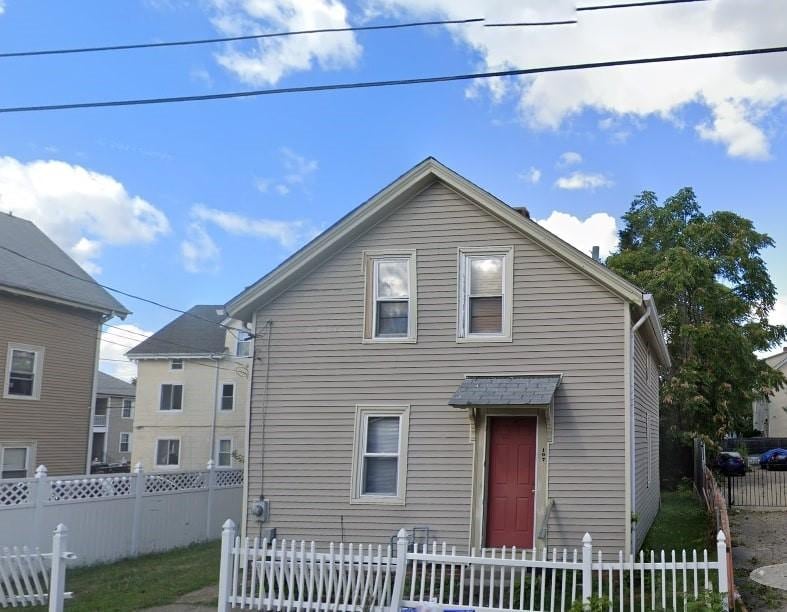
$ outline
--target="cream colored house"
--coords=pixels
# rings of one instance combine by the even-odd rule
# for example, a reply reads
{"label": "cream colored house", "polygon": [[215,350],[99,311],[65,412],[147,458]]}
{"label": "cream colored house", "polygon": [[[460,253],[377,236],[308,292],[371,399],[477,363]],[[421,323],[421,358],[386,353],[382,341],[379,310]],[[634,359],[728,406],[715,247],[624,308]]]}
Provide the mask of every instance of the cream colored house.
{"label": "cream colored house", "polygon": [[211,458],[219,468],[240,467],[246,452],[245,435],[253,339],[238,323],[227,318],[221,305],[199,305],[180,316],[126,354],[138,364],[131,465],[141,462],[146,470],[181,470],[204,469]]}
{"label": "cream colored house", "polygon": [[[753,427],[761,432],[764,437],[787,438],[787,386],[765,399],[759,399],[754,402],[753,413]],[[782,352],[765,358],[764,361],[771,367],[787,375],[787,346]]]}
{"label": "cream colored house", "polygon": [[[670,361],[652,297],[531,220],[525,210],[511,207],[430,157],[366,201],[227,304],[229,316],[252,324],[257,337],[251,401],[249,460],[246,467],[247,533],[256,535],[261,527],[276,528],[279,538],[387,544],[400,528],[466,550],[471,546],[576,547],[586,532],[592,533],[594,545],[613,552],[638,550],[659,508],[659,369]],[[259,500],[267,502],[267,520],[258,521]]]}

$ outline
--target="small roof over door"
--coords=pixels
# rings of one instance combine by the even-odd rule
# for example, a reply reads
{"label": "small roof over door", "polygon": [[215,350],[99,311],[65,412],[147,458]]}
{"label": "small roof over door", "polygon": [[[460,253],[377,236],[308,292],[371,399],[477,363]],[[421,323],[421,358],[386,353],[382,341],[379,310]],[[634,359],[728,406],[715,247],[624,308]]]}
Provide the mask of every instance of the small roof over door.
{"label": "small roof over door", "polygon": [[547,406],[551,404],[555,392],[560,383],[562,375],[558,374],[546,375],[496,376],[469,376],[461,383],[448,403],[456,407],[483,406]]}

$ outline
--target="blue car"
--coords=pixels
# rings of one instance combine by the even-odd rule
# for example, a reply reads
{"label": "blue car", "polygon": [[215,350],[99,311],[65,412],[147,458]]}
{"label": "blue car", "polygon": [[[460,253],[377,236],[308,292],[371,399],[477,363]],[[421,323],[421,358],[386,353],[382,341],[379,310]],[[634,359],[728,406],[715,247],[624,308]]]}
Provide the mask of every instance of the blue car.
{"label": "blue car", "polygon": [[777,449],[772,449],[765,452],[760,455],[759,460],[760,467],[767,469],[767,467],[771,458],[777,455],[787,455],[787,450],[780,448],[775,448]]}

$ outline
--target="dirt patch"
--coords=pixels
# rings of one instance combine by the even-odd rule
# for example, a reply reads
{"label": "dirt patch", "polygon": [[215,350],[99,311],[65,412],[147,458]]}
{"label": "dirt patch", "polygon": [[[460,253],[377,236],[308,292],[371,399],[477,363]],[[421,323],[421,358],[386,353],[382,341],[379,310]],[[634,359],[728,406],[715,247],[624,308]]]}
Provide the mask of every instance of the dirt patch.
{"label": "dirt patch", "polygon": [[744,601],[750,612],[769,611],[787,612],[787,591],[768,587],[751,580],[750,573],[757,568],[787,562],[787,509],[762,510],[732,508],[729,513],[733,544],[732,551],[736,585]]}

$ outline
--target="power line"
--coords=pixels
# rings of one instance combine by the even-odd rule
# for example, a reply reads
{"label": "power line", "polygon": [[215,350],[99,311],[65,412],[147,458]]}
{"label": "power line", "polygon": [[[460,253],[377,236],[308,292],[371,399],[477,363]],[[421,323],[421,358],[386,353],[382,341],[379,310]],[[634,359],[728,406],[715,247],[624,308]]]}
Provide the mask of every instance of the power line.
{"label": "power line", "polygon": [[709,0],[650,0],[642,2],[630,2],[604,5],[600,5],[581,7],[576,7],[577,12],[613,9],[660,5],[679,4],[699,2],[705,2]]}
{"label": "power line", "polygon": [[524,27],[547,26],[578,24],[578,20],[561,20],[559,21],[531,22],[512,22],[490,23],[485,23],[484,27]]}
{"label": "power line", "polygon": [[204,322],[219,326],[230,331],[249,333],[248,330],[237,328],[205,318],[187,311],[166,305],[151,299],[130,293],[98,282],[91,278],[85,278],[47,263],[38,260],[3,245],[0,245],[0,249],[26,260],[67,276],[86,283],[95,285],[130,298],[145,302],[167,310],[179,313]]}
{"label": "power line", "polygon": [[186,40],[152,43],[113,45],[91,47],[71,48],[10,52],[0,52],[0,58],[8,58],[86,53],[183,46],[198,45],[293,36],[312,34],[386,30],[410,28],[440,25],[457,25],[475,23],[484,21],[483,17],[469,19],[423,21],[417,22],[336,28],[328,28],[292,31],[225,37]]}
{"label": "power line", "polygon": [[[750,56],[787,52],[787,46],[679,55],[605,61],[489,72],[402,79],[318,85],[196,95],[118,100],[0,108],[0,113],[41,112],[46,111],[162,104],[253,97],[257,96],[355,89],[365,89],[433,83],[440,83],[550,73],[625,66],[720,58]],[[109,289],[130,297],[135,297],[117,290]],[[155,304],[167,308],[160,304]]]}

